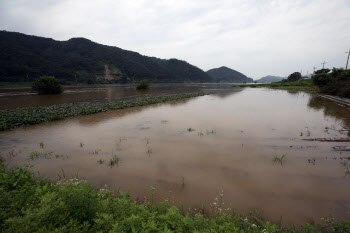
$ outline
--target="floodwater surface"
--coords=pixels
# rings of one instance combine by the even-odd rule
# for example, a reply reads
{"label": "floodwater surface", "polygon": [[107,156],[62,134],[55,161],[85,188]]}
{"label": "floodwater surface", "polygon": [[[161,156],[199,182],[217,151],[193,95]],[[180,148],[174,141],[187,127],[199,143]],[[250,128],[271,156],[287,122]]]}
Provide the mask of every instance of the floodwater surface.
{"label": "floodwater surface", "polygon": [[38,95],[35,93],[31,93],[31,87],[0,87],[0,109],[18,108],[32,106],[40,106],[58,104],[77,102],[95,101],[106,102],[117,100],[134,98],[147,95],[153,96],[157,96],[173,94],[179,94],[199,92],[204,92],[220,90],[231,88],[232,84],[205,83],[181,84],[159,84],[155,83],[150,85],[152,87],[148,90],[136,90],[136,84],[131,84],[99,85],[64,86],[64,92],[59,95]]}
{"label": "floodwater surface", "polygon": [[[344,163],[350,155],[350,151],[338,151],[331,148],[337,146],[349,146],[347,142],[322,142],[301,140],[315,138],[347,138],[350,113],[349,107],[312,94],[262,89],[232,89],[210,95],[174,102],[114,111],[18,129],[0,133],[0,149],[12,164],[29,164],[42,175],[56,179],[63,176],[63,170],[67,177],[76,175],[81,179],[85,179],[102,188],[104,185],[130,193],[133,199],[141,201],[150,198],[151,186],[155,188],[155,197],[158,202],[167,199],[180,208],[202,210],[203,205],[206,212],[224,211],[228,208],[233,208],[241,212],[257,209],[265,219],[276,221],[283,215],[283,222],[299,224],[308,221],[322,222],[321,218],[331,214],[337,218],[350,220],[350,178]],[[40,158],[30,159],[30,153],[35,151],[45,154],[52,159]],[[114,156],[118,158],[113,166],[108,165]]]}

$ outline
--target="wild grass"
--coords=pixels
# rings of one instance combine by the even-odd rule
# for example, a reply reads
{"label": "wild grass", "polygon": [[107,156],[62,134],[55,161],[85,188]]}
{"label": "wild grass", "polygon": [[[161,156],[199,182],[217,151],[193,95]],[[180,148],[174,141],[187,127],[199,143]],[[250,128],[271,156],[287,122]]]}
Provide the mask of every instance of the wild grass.
{"label": "wild grass", "polygon": [[107,103],[99,102],[86,102],[68,103],[56,105],[27,107],[23,108],[8,109],[0,110],[0,131],[2,131],[24,126],[59,120],[103,112],[114,110],[147,105],[172,101],[189,98],[206,95],[212,93],[193,93],[191,94],[184,94],[163,96],[151,97],[150,96],[124,101],[112,101]]}
{"label": "wild grass", "polygon": [[92,154],[96,155],[100,154],[98,153],[102,151],[101,149],[95,149],[92,153]]}
{"label": "wild grass", "polygon": [[316,163],[316,159],[314,158],[310,158],[312,159],[308,159],[308,163],[315,165]]}
{"label": "wild grass", "polygon": [[348,162],[346,161],[342,161],[340,164],[342,165],[347,176],[347,174],[350,174],[350,166]]}
{"label": "wild grass", "polygon": [[[301,226],[293,226],[285,227],[257,218],[250,213],[246,215],[240,214],[232,210],[230,215],[227,211],[222,211],[215,215],[204,215],[200,213],[180,211],[177,207],[171,206],[166,200],[156,205],[151,197],[151,203],[147,202],[137,203],[127,194],[123,192],[118,193],[109,189],[100,189],[91,185],[86,181],[75,178],[67,179],[63,169],[61,174],[62,181],[57,182],[42,178],[35,177],[30,171],[30,167],[10,168],[0,164],[0,197],[1,201],[0,228],[2,232],[262,232],[276,233],[281,232],[350,232],[350,222],[346,220],[336,220],[332,218],[325,218],[324,225],[315,225],[305,224]],[[155,189],[151,189],[151,196],[155,195]],[[220,206],[220,199],[217,204]]]}
{"label": "wild grass", "polygon": [[300,91],[313,92],[318,91],[318,87],[314,86],[311,79],[303,79],[301,80],[300,80],[292,82],[276,82],[268,84],[254,84],[238,85],[234,85],[234,87],[245,87],[258,88],[265,87],[275,89],[287,90],[296,91]]}
{"label": "wild grass", "polygon": [[104,163],[104,159],[100,159],[96,162],[101,165]]}
{"label": "wild grass", "polygon": [[54,152],[50,151],[34,151],[29,154],[29,158],[30,160],[43,159],[50,159],[54,158],[59,159],[59,158],[66,159],[70,156],[62,154],[54,154]]}
{"label": "wild grass", "polygon": [[18,153],[14,151],[16,150],[14,149],[12,149],[12,150],[8,152],[7,156],[10,158],[12,158],[17,157]]}
{"label": "wild grass", "polygon": [[152,154],[153,151],[151,147],[148,147],[147,152],[145,152],[149,155]]}
{"label": "wild grass", "polygon": [[274,163],[278,163],[282,165],[284,164],[286,159],[286,155],[285,154],[281,156],[275,155],[273,155],[273,161]]}
{"label": "wild grass", "polygon": [[112,166],[110,167],[117,165],[118,166],[120,158],[115,154],[114,155],[112,151],[112,157],[109,162],[109,166]]}

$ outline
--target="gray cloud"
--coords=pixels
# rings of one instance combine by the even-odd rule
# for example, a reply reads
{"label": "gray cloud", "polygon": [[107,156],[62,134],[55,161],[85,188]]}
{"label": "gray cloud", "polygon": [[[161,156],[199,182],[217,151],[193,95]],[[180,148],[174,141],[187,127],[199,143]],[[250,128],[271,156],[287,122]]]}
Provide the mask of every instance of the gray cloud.
{"label": "gray cloud", "polygon": [[163,58],[177,58],[185,60],[205,70],[224,65],[237,70],[255,79],[268,74],[286,76],[295,71],[311,72],[313,66],[320,67],[323,60],[329,61],[328,67],[335,67],[345,66],[346,51],[350,49],[350,22],[350,0],[344,0],[273,0],[269,1],[259,0],[152,0],[127,0],[123,1],[109,0],[0,0],[0,29],[53,38],[59,40],[66,40],[72,37],[85,37],[99,43],[111,45],[138,52],[145,55]]}

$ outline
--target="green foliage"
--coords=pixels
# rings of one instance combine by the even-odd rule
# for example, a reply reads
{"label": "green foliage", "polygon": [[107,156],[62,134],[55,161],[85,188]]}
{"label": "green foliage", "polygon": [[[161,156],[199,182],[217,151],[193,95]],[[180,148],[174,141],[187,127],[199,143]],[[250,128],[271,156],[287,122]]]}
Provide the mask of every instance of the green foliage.
{"label": "green foliage", "polygon": [[145,90],[149,89],[149,83],[147,79],[144,79],[140,81],[136,87],[137,90]]}
{"label": "green foliage", "polygon": [[295,72],[291,74],[290,74],[287,79],[288,82],[291,82],[296,81],[302,79],[301,73],[299,72]]}
{"label": "green foliage", "polygon": [[[0,77],[1,81],[12,82],[29,82],[33,81],[35,77],[46,76],[54,76],[64,84],[87,83],[91,84],[100,83],[129,83],[135,81],[139,81],[146,78],[153,82],[211,82],[212,78],[202,70],[184,61],[173,59],[167,60],[144,56],[138,53],[121,49],[116,47],[102,45],[83,38],[73,38],[67,41],[57,41],[47,38],[26,35],[19,33],[0,31],[0,72]],[[105,80],[105,65],[109,66],[113,80]]]}
{"label": "green foliage", "polygon": [[299,91],[315,91],[315,89],[312,84],[312,80],[310,79],[303,79],[292,82],[290,82],[284,81],[276,82],[269,84],[261,84],[241,85],[237,85],[234,87],[266,87],[276,89],[286,90]]}
{"label": "green foliage", "polygon": [[331,70],[326,69],[315,72],[315,76],[314,74],[312,78],[314,84],[320,87],[320,92],[326,94],[335,95],[343,97],[350,98],[350,72],[349,70],[345,70],[341,68],[337,69],[338,68],[333,68],[331,73],[327,73]]}
{"label": "green foliage", "polygon": [[339,75],[339,79],[342,80],[350,80],[350,70],[346,70],[340,73],[342,74]]}
{"label": "green foliage", "polygon": [[313,82],[316,86],[321,87],[325,86],[331,82],[332,80],[332,79],[331,75],[330,75],[326,73],[318,73],[320,74],[315,74],[312,78]]}
{"label": "green foliage", "polygon": [[326,73],[326,74],[330,72],[330,69],[322,69],[315,71],[315,75],[316,74]]}
{"label": "green foliage", "polygon": [[46,76],[36,79],[32,84],[32,91],[36,92],[40,95],[45,94],[59,94],[63,92],[63,89],[59,81],[54,77]]}
{"label": "green foliage", "polygon": [[107,103],[95,102],[73,103],[45,106],[40,106],[21,108],[0,110],[0,130],[6,130],[21,126],[37,124],[45,122],[53,121],[80,116],[88,115],[101,112],[106,112],[112,110],[122,109],[132,107],[141,106],[165,102],[183,99],[210,94],[211,93],[194,93],[192,94],[186,94],[152,97],[145,97],[124,101],[112,101]]}
{"label": "green foliage", "polygon": [[[47,180],[35,178],[29,170],[30,167],[16,168],[9,169],[2,165],[0,169],[0,228],[4,232],[283,232],[349,232],[350,222],[345,220],[336,221],[331,217],[325,218],[326,225],[318,226],[307,224],[300,227],[283,228],[279,225],[257,219],[253,214],[241,215],[234,213],[220,212],[211,218],[205,216],[199,213],[181,213],[177,208],[172,206],[166,201],[156,205],[147,202],[139,204],[131,200],[130,196],[124,192],[116,193],[110,190],[98,189],[92,186],[87,182],[75,178],[62,181],[58,183]],[[152,189],[150,194],[154,195],[156,189]]]}

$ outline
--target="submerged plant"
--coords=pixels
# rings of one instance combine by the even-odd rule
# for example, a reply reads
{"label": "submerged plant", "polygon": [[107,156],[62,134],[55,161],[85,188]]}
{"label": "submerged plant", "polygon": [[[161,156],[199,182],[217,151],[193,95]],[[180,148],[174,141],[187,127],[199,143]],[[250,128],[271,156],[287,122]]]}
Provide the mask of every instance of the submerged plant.
{"label": "submerged plant", "polygon": [[99,159],[97,162],[99,165],[100,163],[100,165],[104,163],[104,160],[103,159]]}
{"label": "submerged plant", "polygon": [[100,149],[96,149],[91,153],[94,154],[98,155],[99,152],[103,150]]}
{"label": "submerged plant", "polygon": [[316,164],[316,159],[314,158],[310,158],[312,159],[308,159],[308,163],[310,163],[314,165]]}
{"label": "submerged plant", "polygon": [[348,162],[346,161],[342,161],[340,164],[343,166],[345,171],[346,175],[350,173],[350,166]]}
{"label": "submerged plant", "polygon": [[148,147],[147,153],[149,156],[152,152],[152,148],[150,147]]}
{"label": "submerged plant", "polygon": [[12,149],[12,150],[8,152],[7,156],[10,158],[13,158],[17,156],[17,151],[16,153],[14,149]]}
{"label": "submerged plant", "polygon": [[285,156],[285,154],[281,156],[275,155],[273,157],[273,162],[276,163],[280,163],[282,166],[285,161],[286,154]]}
{"label": "submerged plant", "polygon": [[115,153],[114,155],[112,151],[112,157],[109,162],[109,166],[111,166],[111,167],[115,165],[117,165],[118,166],[120,158],[119,160],[119,158]]}
{"label": "submerged plant", "polygon": [[207,135],[212,134],[216,134],[216,131],[212,129],[211,131],[207,130],[206,133]]}

